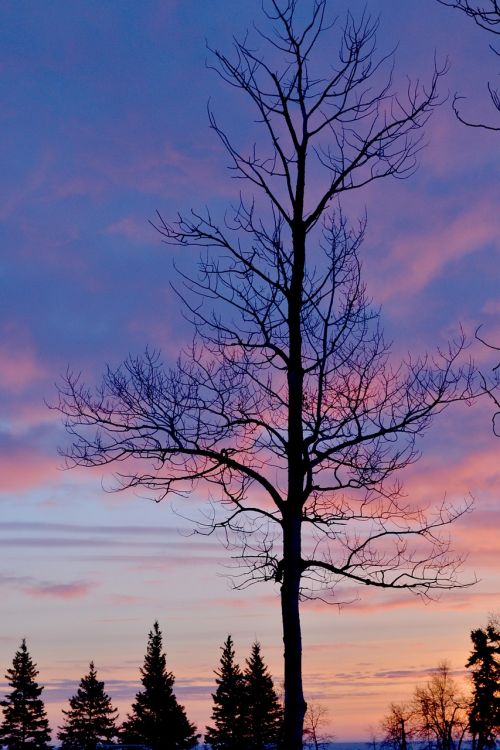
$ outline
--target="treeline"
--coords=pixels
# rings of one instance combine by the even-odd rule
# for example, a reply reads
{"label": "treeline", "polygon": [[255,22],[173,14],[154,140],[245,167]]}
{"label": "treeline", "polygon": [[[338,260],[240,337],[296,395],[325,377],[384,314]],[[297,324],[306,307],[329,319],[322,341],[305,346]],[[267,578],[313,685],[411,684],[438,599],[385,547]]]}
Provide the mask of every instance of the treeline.
{"label": "treeline", "polygon": [[[201,738],[195,726],[187,717],[185,709],[177,700],[174,691],[175,676],[167,669],[159,625],[156,621],[149,634],[146,654],[141,672],[142,690],[138,692],[127,719],[119,726],[117,711],[105,689],[105,683],[98,679],[94,663],[90,662],[89,671],[81,680],[76,694],[70,698],[62,726],[58,728],[57,736],[63,750],[95,750],[98,745],[119,743],[145,746],[151,750],[188,750],[196,746]],[[260,644],[255,642],[244,669],[237,664],[232,639],[229,635],[223,646],[219,669],[215,671],[217,687],[214,694],[211,726],[206,728],[205,741],[215,750],[271,750],[279,746],[282,728],[282,709],[269,671],[262,658]],[[41,694],[44,688],[37,683],[38,671],[23,640],[5,677],[12,689],[0,703],[3,710],[3,720],[0,726],[0,744],[11,750],[51,750],[50,728]]]}
{"label": "treeline", "polygon": [[486,627],[471,631],[473,649],[465,666],[470,670],[471,691],[467,695],[452,676],[448,664],[444,662],[430,675],[426,684],[415,688],[412,698],[404,703],[392,703],[381,724],[383,736],[382,745],[393,750],[411,750],[412,743],[418,743],[419,750],[425,747],[434,750],[460,750],[465,740],[472,741],[473,750],[487,750],[496,746],[496,740],[500,733],[500,631],[498,619],[491,618]]}

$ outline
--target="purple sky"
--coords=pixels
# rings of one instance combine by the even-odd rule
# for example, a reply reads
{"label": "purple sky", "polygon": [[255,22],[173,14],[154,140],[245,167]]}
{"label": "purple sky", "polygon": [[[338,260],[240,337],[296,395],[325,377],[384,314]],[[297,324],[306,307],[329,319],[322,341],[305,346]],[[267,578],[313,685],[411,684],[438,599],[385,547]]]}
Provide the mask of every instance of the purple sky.
{"label": "purple sky", "polygon": [[[260,2],[217,0],[22,0],[4,0],[0,9],[1,170],[0,175],[0,402],[0,591],[1,597],[0,666],[3,676],[23,635],[38,664],[53,727],[61,721],[60,708],[93,658],[123,716],[135,691],[147,633],[156,617],[164,632],[171,667],[189,714],[202,730],[210,712],[210,695],[221,642],[232,632],[241,662],[257,637],[278,683],[282,677],[278,592],[271,586],[235,593],[224,575],[229,556],[211,539],[184,537],[176,530],[187,525],[167,507],[135,496],[106,494],[110,479],[95,471],[62,472],[56,448],[67,440],[57,415],[44,405],[55,398],[54,383],[68,366],[97,381],[106,363],[117,364],[130,352],[139,354],[146,345],[161,348],[165,362],[172,362],[190,334],[171,288],[173,257],[182,265],[195,263],[197,251],[171,252],[148,223],[158,209],[167,217],[185,208],[209,205],[218,213],[238,194],[220,144],[208,128],[206,106],[209,96],[220,121],[243,142],[250,138],[248,105],[206,68],[205,40],[224,49],[259,16]],[[406,474],[407,491],[420,501],[461,500],[471,493],[477,509],[456,525],[453,535],[457,550],[470,553],[463,577],[482,579],[474,588],[453,592],[426,606],[412,596],[367,594],[343,611],[317,604],[304,606],[305,686],[308,697],[328,704],[338,739],[364,738],[390,701],[410,694],[416,681],[443,658],[462,671],[469,648],[469,629],[483,625],[489,612],[500,609],[498,538],[499,442],[490,433],[491,405],[487,402],[446,412],[420,443],[424,458]],[[418,172],[410,180],[378,182],[350,197],[345,208],[353,219],[368,210],[368,228],[362,255],[369,292],[382,307],[383,321],[397,352],[418,351],[444,343],[462,324],[470,335],[480,323],[489,340],[499,342],[499,134],[465,128],[455,120],[448,100],[429,122]],[[461,105],[472,120],[494,117],[485,84],[497,76],[498,61],[488,49],[488,38],[467,19],[432,0],[330,1],[341,18],[346,8],[380,13],[379,52],[397,48],[395,86],[405,87],[406,75],[428,81],[435,57],[449,57],[450,70],[441,87],[443,95],[457,90],[468,97]],[[485,371],[492,367],[491,351],[477,345],[472,348]],[[190,505],[204,505],[202,493]]]}

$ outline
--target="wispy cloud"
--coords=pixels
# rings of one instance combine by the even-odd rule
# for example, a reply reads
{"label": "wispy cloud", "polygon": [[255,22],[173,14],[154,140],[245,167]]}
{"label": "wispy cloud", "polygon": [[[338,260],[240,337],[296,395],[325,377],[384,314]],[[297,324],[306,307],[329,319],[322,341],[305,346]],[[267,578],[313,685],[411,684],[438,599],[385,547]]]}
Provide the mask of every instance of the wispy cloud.
{"label": "wispy cloud", "polygon": [[42,186],[45,186],[49,176],[49,168],[54,159],[54,154],[52,150],[46,147],[38,158],[33,166],[29,168],[23,177],[19,179],[17,185],[11,185],[4,200],[0,202],[0,220],[5,221],[25,206],[27,202],[35,197],[40,197]]}
{"label": "wispy cloud", "polygon": [[106,232],[111,235],[117,235],[125,238],[131,241],[143,244],[150,245],[154,242],[158,242],[158,236],[154,229],[143,217],[132,216],[128,216],[120,219],[108,226]]}
{"label": "wispy cloud", "polygon": [[67,583],[60,583],[38,582],[35,584],[26,586],[22,590],[27,594],[34,597],[53,598],[67,600],[79,599],[88,595],[95,587],[94,583],[83,581],[74,581]]}
{"label": "wispy cloud", "polygon": [[34,383],[43,379],[47,376],[47,370],[37,359],[35,352],[31,349],[24,348],[20,350],[8,349],[0,345],[0,388],[7,390],[13,394],[18,394]]}
{"label": "wispy cloud", "polygon": [[95,583],[90,581],[78,580],[66,582],[58,582],[39,580],[31,576],[5,575],[0,575],[0,586],[12,588],[32,597],[39,598],[39,597],[61,599],[78,599],[86,596],[96,587]]}
{"label": "wispy cloud", "polygon": [[28,452],[27,446],[21,450],[7,450],[0,455],[0,493],[7,493],[23,491],[36,487],[43,486],[44,483],[51,481],[57,482],[60,477],[55,457],[44,455],[37,451]]}
{"label": "wispy cloud", "polygon": [[487,245],[497,247],[500,231],[499,214],[490,198],[484,198],[454,215],[444,222],[435,218],[430,227],[426,221],[424,231],[399,233],[392,242],[388,258],[382,262],[385,271],[384,276],[379,278],[377,284],[377,296],[379,301],[384,302],[395,297],[400,299],[415,295],[444,273],[447,266],[458,261],[465,256],[475,252]]}

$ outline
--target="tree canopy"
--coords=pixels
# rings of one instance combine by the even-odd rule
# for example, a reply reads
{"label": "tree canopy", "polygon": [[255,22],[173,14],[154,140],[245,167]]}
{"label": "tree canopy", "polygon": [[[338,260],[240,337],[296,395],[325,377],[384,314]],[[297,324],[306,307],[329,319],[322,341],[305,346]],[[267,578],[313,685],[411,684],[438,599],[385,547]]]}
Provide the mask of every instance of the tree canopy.
{"label": "tree canopy", "polygon": [[[221,531],[228,543],[239,547],[244,568],[238,586],[264,580],[280,584],[284,643],[284,734],[287,750],[301,749],[305,706],[302,684],[300,598],[313,596],[335,601],[342,581],[422,593],[455,586],[460,560],[451,555],[449,537],[441,532],[469,508],[440,503],[427,511],[405,498],[397,473],[418,458],[416,439],[442,410],[477,393],[473,368],[461,359],[466,342],[461,334],[431,355],[415,355],[398,362],[382,333],[379,311],[371,305],[361,275],[360,250],[367,222],[348,222],[339,203],[343,196],[386,177],[406,178],[414,171],[426,121],[439,103],[438,85],[445,68],[436,68],[426,86],[409,83],[403,96],[393,92],[390,56],[376,54],[377,20],[349,15],[343,26],[329,21],[327,0],[311,1],[307,18],[294,0],[264,3],[265,28],[257,32],[262,51],[248,37],[234,42],[233,56],[213,49],[213,63],[220,76],[253,106],[261,136],[247,147],[228,135],[210,108],[210,124],[227,152],[233,173],[244,187],[222,218],[198,208],[171,221],[159,215],[156,224],[167,244],[202,249],[197,275],[183,274],[179,292],[194,329],[193,343],[182,352],[175,366],[164,366],[157,352],[129,357],[120,368],[108,368],[100,386],[94,391],[69,371],[61,387],[59,404],[73,442],[66,452],[69,465],[89,466],[120,465],[119,487],[146,487],[159,499],[190,492],[200,483],[216,501],[203,532]],[[328,45],[330,65],[324,65],[324,44]]]}

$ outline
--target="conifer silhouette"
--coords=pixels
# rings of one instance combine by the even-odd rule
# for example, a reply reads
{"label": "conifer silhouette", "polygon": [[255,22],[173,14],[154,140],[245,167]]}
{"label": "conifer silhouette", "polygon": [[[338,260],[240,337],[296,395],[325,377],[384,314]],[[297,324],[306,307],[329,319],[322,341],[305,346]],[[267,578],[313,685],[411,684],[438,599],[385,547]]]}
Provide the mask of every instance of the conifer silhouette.
{"label": "conifer silhouette", "polygon": [[0,703],[3,710],[3,721],[0,727],[0,745],[4,745],[10,750],[48,750],[50,746],[50,731],[43,701],[40,697],[43,689],[36,681],[38,672],[27,649],[25,639],[23,639],[20,648],[14,656],[12,668],[7,670],[6,678],[13,689]]}
{"label": "conifer silhouette", "polygon": [[112,706],[110,697],[104,692],[104,682],[98,680],[94,664],[90,661],[89,673],[82,678],[76,695],[69,699],[70,709],[62,711],[66,718],[64,726],[60,729],[58,736],[63,750],[95,750],[97,743],[104,741],[109,743],[117,734],[116,721],[117,709]]}
{"label": "conifer silhouette", "polygon": [[219,670],[215,671],[217,688],[215,694],[212,695],[214,704],[212,714],[213,727],[207,727],[205,742],[210,745],[213,750],[240,750],[246,747],[247,726],[245,712],[245,688],[244,679],[239,666],[235,660],[235,653],[232,638],[229,634],[223,646]]}
{"label": "conifer silhouette", "polygon": [[247,738],[245,746],[246,750],[270,750],[279,747],[283,721],[282,708],[275,690],[271,676],[262,658],[260,642],[255,642],[252,647],[251,656],[246,662],[246,668],[244,672],[244,700]]}
{"label": "conifer silhouette", "polygon": [[195,726],[188,721],[184,707],[179,704],[173,691],[175,678],[172,673],[167,671],[165,654],[162,649],[162,634],[156,621],[153,630],[149,632],[147,650],[141,673],[141,679],[144,689],[138,693],[132,707],[132,712],[122,726],[121,737],[123,742],[145,745],[152,750],[188,750],[198,744],[198,737]]}
{"label": "conifer silhouette", "polygon": [[485,750],[485,748],[495,748],[496,738],[500,732],[500,631],[497,622],[491,619],[486,628],[473,630],[471,634],[473,649],[466,666],[472,670],[473,698],[469,718],[470,731],[473,737],[473,744],[476,750]]}

